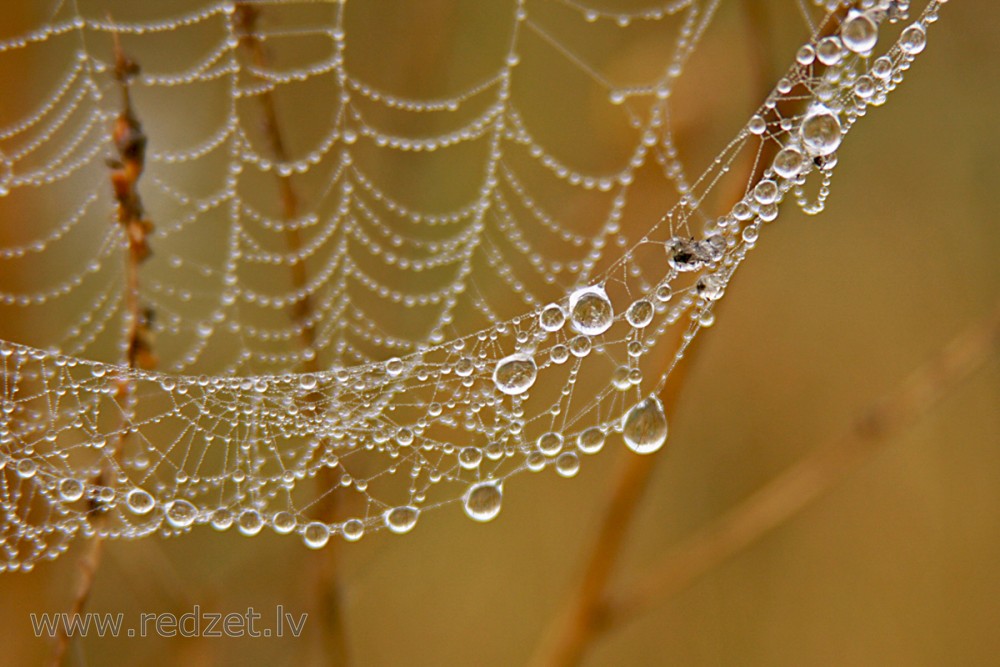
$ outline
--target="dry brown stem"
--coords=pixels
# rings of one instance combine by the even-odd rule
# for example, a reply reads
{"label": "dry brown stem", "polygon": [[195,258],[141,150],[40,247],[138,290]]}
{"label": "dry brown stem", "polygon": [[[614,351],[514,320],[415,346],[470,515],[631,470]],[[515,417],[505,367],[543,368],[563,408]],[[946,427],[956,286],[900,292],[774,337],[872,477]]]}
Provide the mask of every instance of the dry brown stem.
{"label": "dry brown stem", "polygon": [[935,357],[915,371],[883,399],[860,416],[846,432],[822,445],[725,514],[680,544],[642,576],[608,602],[602,617],[607,629],[619,626],[687,587],[703,575],[737,554],[792,517],[825,493],[917,421],[995,355],[1000,341],[1000,308],[999,304],[989,316],[975,323],[945,346]]}
{"label": "dry brown stem", "polygon": [[[316,556],[313,575],[316,600],[314,604],[321,631],[321,645],[324,662],[331,665],[349,665],[349,656],[345,627],[341,587],[338,574],[338,544],[331,540]],[[287,223],[284,229],[286,245],[289,252],[292,285],[297,294],[292,306],[291,317],[298,327],[301,349],[313,352],[301,363],[301,371],[307,373],[316,372],[318,368],[314,347],[315,326],[311,299],[306,292],[308,277],[304,260],[300,256],[302,242],[298,227]],[[260,11],[250,3],[237,3],[232,24],[241,46],[258,69],[265,70],[269,68],[269,55],[262,41],[257,36],[256,29]],[[263,131],[273,157],[280,162],[288,162],[288,155],[275,100],[269,89],[258,94],[262,117]],[[339,483],[329,468],[321,467],[316,479],[320,487],[321,498],[317,503],[317,518],[328,523],[334,520],[336,509],[336,498],[332,491]],[[298,217],[300,210],[300,199],[290,176],[277,174],[283,221],[290,223]],[[307,409],[317,404],[318,396],[310,396],[305,399]]]}
{"label": "dry brown stem", "polygon": [[[116,157],[109,161],[111,183],[116,204],[116,220],[126,238],[124,300],[125,331],[123,345],[125,365],[129,368],[152,369],[156,365],[151,328],[153,312],[141,304],[139,272],[141,264],[150,256],[148,236],[154,227],[147,218],[137,187],[144,169],[147,138],[137,117],[131,100],[130,83],[139,70],[139,66],[125,54],[115,32],[115,77],[119,85],[123,106],[111,129]],[[103,541],[100,529],[107,520],[108,508],[95,498],[88,500],[88,518],[95,531],[78,560],[79,574],[76,590],[69,611],[69,617],[81,614],[89,599],[101,561]],[[128,438],[134,406],[133,384],[127,376],[119,378],[115,397],[123,416],[118,437],[110,456],[103,459],[101,472],[92,480],[92,486],[114,486],[118,459]],[[61,663],[69,644],[65,624],[60,624],[50,662],[54,667]]]}

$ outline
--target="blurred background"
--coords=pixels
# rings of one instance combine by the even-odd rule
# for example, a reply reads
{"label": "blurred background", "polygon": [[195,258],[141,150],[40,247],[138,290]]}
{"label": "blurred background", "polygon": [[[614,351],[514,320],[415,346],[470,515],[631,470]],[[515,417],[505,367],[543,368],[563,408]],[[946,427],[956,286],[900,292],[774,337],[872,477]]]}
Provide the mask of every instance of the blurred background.
{"label": "blurred background", "polygon": [[[1000,180],[1000,88],[990,66],[1000,54],[995,37],[1000,7],[994,3],[948,3],[924,53],[887,104],[860,121],[840,151],[828,211],[813,219],[787,205],[733,281],[712,328],[703,332],[655,472],[614,581],[631,582],[677,543],[839,432],[970,323],[986,316],[1000,299],[1000,200],[991,199]],[[1000,605],[1000,363],[993,359],[828,495],[683,591],[592,644],[587,665],[966,665],[1000,663],[1000,637],[993,623]],[[501,515],[489,525],[473,524],[454,506],[430,514],[405,538],[383,533],[340,548],[350,649],[356,665],[524,665],[576,579],[624,449],[608,446],[570,481],[548,473],[511,479]],[[205,528],[179,539],[108,543],[89,606],[93,612],[188,612],[194,604],[214,611],[311,611],[314,551],[266,531],[253,539]],[[696,175],[732,137],[758,103],[753,80],[763,66],[773,81],[808,33],[795,2],[763,2],[751,13],[743,1],[725,0],[680,82],[674,112],[685,165]],[[418,13],[381,1],[358,13],[355,34],[409,41],[383,67],[376,52],[358,64],[359,74],[409,96],[449,81],[433,81],[438,59],[454,63],[453,82],[475,68],[475,54],[504,37],[487,37],[510,8],[429,2]],[[308,623],[302,639],[87,639],[72,644],[67,664],[291,665],[315,660],[316,629]],[[0,575],[0,621],[6,629],[3,664],[38,664],[49,653],[49,642],[32,636],[28,613],[67,609],[76,572],[77,542],[66,555],[27,574]],[[596,44],[603,74],[622,80],[663,64],[655,33]],[[608,129],[580,160],[613,161],[633,138],[596,103],[586,122]],[[0,77],[4,103],[55,78],[6,63]],[[49,10],[22,1],[5,10],[6,36],[40,24]],[[538,103],[535,117],[560,147],[560,109]],[[395,185],[419,190],[435,186],[429,179]],[[428,62],[398,67],[414,53],[423,53]],[[752,36],[765,34],[770,43],[757,53]],[[452,37],[434,54],[438,31]],[[15,332],[35,323],[7,321]],[[532,2],[543,16],[549,2]]]}

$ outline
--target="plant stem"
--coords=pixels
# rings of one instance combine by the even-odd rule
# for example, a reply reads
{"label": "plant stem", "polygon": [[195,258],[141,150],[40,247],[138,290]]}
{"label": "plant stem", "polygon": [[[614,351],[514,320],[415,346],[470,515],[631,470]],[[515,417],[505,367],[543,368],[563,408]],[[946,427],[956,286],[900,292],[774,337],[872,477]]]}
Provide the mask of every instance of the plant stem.
{"label": "plant stem", "polygon": [[[304,373],[316,372],[319,368],[315,351],[315,326],[311,299],[307,292],[308,276],[304,260],[300,255],[302,241],[298,228],[291,224],[300,214],[300,199],[291,178],[279,173],[277,178],[283,216],[285,241],[289,254],[292,285],[296,295],[292,308],[291,318],[299,330],[300,347],[311,354],[304,355],[300,370]],[[315,608],[322,631],[321,640],[324,660],[328,665],[349,665],[349,658],[340,581],[338,575],[339,545],[331,540],[316,556],[313,575],[316,595]],[[269,69],[269,56],[263,43],[255,34],[260,11],[250,3],[237,3],[234,15],[234,27],[242,47],[259,70]],[[269,89],[258,94],[262,116],[264,133],[274,160],[287,163],[288,155],[274,97]],[[317,518],[327,523],[334,521],[336,510],[336,497],[332,491],[339,483],[331,469],[322,465],[316,479],[323,497],[317,502]],[[304,402],[309,405],[317,405],[319,396],[307,396]]]}

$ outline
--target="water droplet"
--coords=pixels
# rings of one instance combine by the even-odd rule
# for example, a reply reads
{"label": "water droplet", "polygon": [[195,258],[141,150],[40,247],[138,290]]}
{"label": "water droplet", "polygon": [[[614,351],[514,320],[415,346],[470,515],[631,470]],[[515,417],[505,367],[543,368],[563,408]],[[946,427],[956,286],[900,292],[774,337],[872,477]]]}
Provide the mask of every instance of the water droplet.
{"label": "water droplet", "polygon": [[358,519],[348,519],[342,526],[342,534],[345,539],[352,542],[357,541],[364,535],[365,529],[364,523]]}
{"label": "water droplet", "polygon": [[537,368],[533,359],[523,354],[517,353],[499,360],[493,374],[493,380],[498,390],[507,395],[519,395],[524,393],[534,384],[537,374]]}
{"label": "water droplet", "polygon": [[579,289],[572,293],[569,300],[571,324],[578,332],[589,336],[598,335],[608,330],[613,324],[614,313],[612,305],[604,289],[598,285]]}
{"label": "water droplet", "polygon": [[416,507],[410,506],[400,506],[387,511],[384,516],[385,524],[390,531],[397,534],[403,534],[408,532],[413,529],[419,517],[419,511]]}
{"label": "water droplet", "polygon": [[537,441],[537,446],[540,452],[549,457],[554,456],[561,450],[564,442],[564,438],[560,433],[554,432],[549,432],[540,436]]}
{"label": "water droplet", "polygon": [[139,515],[144,515],[150,512],[154,508],[155,504],[154,497],[142,488],[134,488],[127,493],[126,498],[126,504],[130,511]]}
{"label": "water droplet", "polygon": [[676,237],[667,242],[666,249],[668,262],[672,268],[679,272],[688,272],[696,270],[702,266],[704,260],[699,254],[698,249],[694,240]]}
{"label": "water droplet", "polygon": [[715,274],[707,274],[700,277],[696,283],[695,288],[698,295],[706,300],[713,301],[720,299],[723,295],[725,285],[723,279]]}
{"label": "water droplet", "polygon": [[574,477],[579,472],[580,466],[580,460],[577,454],[573,452],[564,452],[557,458],[555,466],[557,473],[563,477],[568,478]]}
{"label": "water droplet", "polygon": [[794,147],[786,147],[779,151],[774,158],[773,167],[776,174],[783,178],[792,179],[799,175],[802,169],[804,161],[804,157],[800,151]]}
{"label": "water droplet", "polygon": [[816,55],[819,61],[825,65],[830,66],[838,64],[843,57],[844,53],[843,43],[839,37],[835,36],[829,36],[820,40],[816,47]]}
{"label": "water droplet", "polygon": [[854,53],[869,53],[875,46],[878,39],[878,28],[874,21],[863,12],[851,11],[841,28],[841,38],[845,47]]}
{"label": "water droplet", "polygon": [[247,536],[255,536],[260,532],[264,524],[263,520],[259,512],[253,509],[245,509],[240,514],[237,521],[238,525],[238,530],[243,534]]}
{"label": "water droplet", "polygon": [[165,508],[165,514],[167,522],[172,526],[178,528],[185,528],[192,525],[197,517],[198,513],[197,508],[191,503],[182,499],[170,501]]}
{"label": "water droplet", "polygon": [[620,391],[625,391],[632,387],[628,375],[630,370],[628,366],[619,366],[612,372],[611,383],[614,388]]}
{"label": "water droplet", "polygon": [[63,501],[70,502],[74,502],[78,500],[83,496],[84,488],[82,482],[73,478],[65,478],[60,481],[58,488],[59,495]]}
{"label": "water droplet", "polygon": [[307,547],[314,549],[319,549],[327,544],[330,536],[330,531],[328,526],[322,522],[314,521],[306,525],[303,531],[303,540]]}
{"label": "water droplet", "polygon": [[765,205],[773,203],[776,201],[779,195],[779,190],[776,183],[770,179],[764,179],[758,183],[753,192],[754,198],[759,204]]}
{"label": "water droplet", "polygon": [[665,442],[668,434],[668,424],[662,403],[657,396],[649,396],[636,404],[625,414],[622,420],[622,429],[624,441],[628,447],[636,453],[643,454],[653,453],[661,448]]}
{"label": "water droplet", "polygon": [[401,359],[395,357],[388,359],[385,363],[385,367],[386,373],[392,377],[397,377],[404,371],[404,365]]}
{"label": "water droplet", "polygon": [[926,33],[922,25],[918,24],[913,24],[904,30],[900,37],[900,47],[906,54],[915,55],[923,51],[926,45]]}
{"label": "water droplet", "polygon": [[274,531],[280,534],[289,534],[294,530],[297,524],[295,517],[293,514],[287,511],[280,511],[275,514],[272,519],[272,527]]}
{"label": "water droplet", "polygon": [[458,460],[461,467],[465,469],[474,469],[478,467],[482,461],[483,455],[482,450],[476,447],[465,447],[459,451]]}
{"label": "water droplet", "polygon": [[315,389],[317,385],[317,379],[314,374],[308,373],[310,374],[304,374],[299,377],[299,385],[301,389],[308,391]]}
{"label": "water droplet", "polygon": [[554,303],[545,306],[539,315],[539,323],[542,329],[549,332],[557,331],[564,325],[566,318],[566,314],[563,308],[559,305]]}
{"label": "water droplet", "polygon": [[605,435],[602,429],[598,427],[590,427],[581,432],[577,438],[577,446],[584,454],[594,454],[598,452],[602,449],[605,442]]}
{"label": "water droplet", "polygon": [[811,111],[801,123],[800,132],[804,148],[812,155],[817,156],[824,156],[833,153],[839,146],[841,142],[841,125],[838,117],[825,107],[820,106]]}
{"label": "water droplet", "polygon": [[468,489],[463,498],[463,503],[466,514],[475,521],[486,522],[495,518],[501,509],[502,499],[502,491],[498,483],[491,481],[475,483]]}
{"label": "water droplet", "polygon": [[651,302],[646,299],[639,299],[631,304],[629,308],[626,312],[626,318],[630,325],[635,328],[645,328],[652,320],[654,313],[654,308]]}

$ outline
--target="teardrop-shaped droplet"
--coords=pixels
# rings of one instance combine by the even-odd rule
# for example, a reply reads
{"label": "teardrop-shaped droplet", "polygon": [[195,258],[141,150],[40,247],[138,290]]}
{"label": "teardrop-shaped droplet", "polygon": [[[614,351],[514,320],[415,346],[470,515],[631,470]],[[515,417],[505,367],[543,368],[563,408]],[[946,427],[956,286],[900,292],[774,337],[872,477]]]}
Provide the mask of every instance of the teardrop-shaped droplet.
{"label": "teardrop-shaped droplet", "polygon": [[608,330],[613,324],[614,312],[611,302],[603,288],[598,285],[579,289],[572,293],[569,300],[570,308],[570,320],[572,325],[579,333],[591,336],[598,335]]}
{"label": "teardrop-shaped droplet", "polygon": [[502,491],[498,483],[493,481],[486,481],[474,484],[467,490],[463,498],[463,503],[466,514],[471,518],[477,521],[484,522],[490,521],[497,516],[501,508],[502,500]]}
{"label": "teardrop-shaped droplet", "polygon": [[816,156],[824,156],[833,153],[839,147],[842,138],[840,121],[836,115],[822,106],[810,112],[802,122],[800,129],[800,133],[803,145],[810,154]]}
{"label": "teardrop-shaped droplet", "polygon": [[184,528],[193,524],[198,514],[197,508],[191,503],[182,499],[169,502],[165,509],[165,514],[167,522],[172,526],[178,528]]}
{"label": "teardrop-shaped droplet", "polygon": [[493,375],[493,380],[498,390],[507,395],[518,395],[524,393],[534,384],[537,373],[537,368],[533,359],[523,354],[517,353],[504,358],[497,363]]}
{"label": "teardrop-shaped droplet", "polygon": [[416,507],[410,506],[400,506],[387,511],[384,516],[385,524],[390,531],[397,534],[403,534],[409,532],[415,525],[419,516],[419,511]]}
{"label": "teardrop-shaped droplet", "polygon": [[319,549],[327,544],[330,536],[330,532],[329,528],[325,523],[314,521],[306,525],[303,531],[303,540],[307,547],[314,549]]}
{"label": "teardrop-shaped droplet", "polygon": [[667,439],[668,431],[667,420],[662,403],[657,396],[649,396],[632,407],[624,416],[622,422],[622,432],[626,445],[635,452],[641,454],[653,453],[661,448]]}
{"label": "teardrop-shaped droplet", "polygon": [[149,513],[154,508],[155,504],[154,497],[142,488],[134,488],[127,493],[126,498],[126,503],[129,510],[135,514],[142,515]]}

